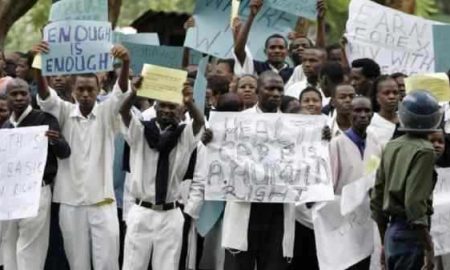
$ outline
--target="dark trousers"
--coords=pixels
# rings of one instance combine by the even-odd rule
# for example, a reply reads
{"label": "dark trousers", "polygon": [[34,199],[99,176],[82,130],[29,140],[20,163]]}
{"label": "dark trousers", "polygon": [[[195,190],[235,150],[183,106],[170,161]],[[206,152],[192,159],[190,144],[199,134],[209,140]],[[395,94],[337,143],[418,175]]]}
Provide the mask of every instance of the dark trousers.
{"label": "dark trousers", "polygon": [[51,203],[50,228],[50,232],[49,247],[46,260],[45,266],[44,270],[69,270],[69,266],[64,249],[63,239],[59,224],[59,203]]}
{"label": "dark trousers", "polygon": [[423,245],[420,239],[417,229],[411,227],[405,220],[399,219],[394,219],[389,225],[385,235],[385,247],[386,265],[389,270],[419,270],[423,267],[425,254]]}
{"label": "dark trousers", "polygon": [[289,268],[291,270],[305,269],[306,270],[319,270],[318,260],[317,258],[314,231],[298,222],[296,222],[295,234],[294,257],[291,264]]}
{"label": "dark trousers", "polygon": [[289,264],[286,258],[283,257],[282,241],[284,232],[284,221],[283,204],[269,203],[255,203],[251,205],[251,209],[248,232],[248,250],[244,252],[242,251],[235,251],[226,250],[224,270],[254,270],[256,264],[257,270],[281,270],[288,269]]}

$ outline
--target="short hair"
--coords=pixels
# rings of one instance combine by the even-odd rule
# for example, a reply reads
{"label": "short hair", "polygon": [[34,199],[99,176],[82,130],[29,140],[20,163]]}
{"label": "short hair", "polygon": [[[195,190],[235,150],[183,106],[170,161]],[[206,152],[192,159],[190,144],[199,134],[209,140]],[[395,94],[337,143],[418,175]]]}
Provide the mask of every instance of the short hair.
{"label": "short hair", "polygon": [[337,43],[333,43],[335,44],[331,44],[326,47],[326,50],[327,54],[330,54],[332,50],[341,49],[341,45]]}
{"label": "short hair", "polygon": [[225,94],[229,92],[229,88],[230,80],[227,78],[223,76],[217,75],[211,75],[207,77],[207,88],[211,89],[214,96]]}
{"label": "short hair", "polygon": [[400,72],[397,72],[390,75],[393,79],[396,79],[400,77],[406,77],[404,78],[409,77],[405,74]]}
{"label": "short hair", "polygon": [[288,43],[285,37],[279,34],[273,34],[271,35],[267,38],[265,42],[265,47],[264,47],[266,50],[271,39],[273,39],[278,38],[283,39],[284,43],[286,48],[288,48]]}
{"label": "short hair", "polygon": [[325,62],[320,71],[320,76],[318,77],[326,76],[331,82],[332,83],[336,85],[343,82],[344,80],[344,70],[340,64],[333,61],[334,62]]}
{"label": "short hair", "polygon": [[100,88],[100,83],[98,78],[96,74],[94,73],[84,73],[80,74],[72,75],[73,76],[73,80],[74,84],[75,84],[78,77],[85,78],[95,78],[96,82],[98,87]]}
{"label": "short hair", "polygon": [[337,89],[342,86],[348,86],[354,88],[352,85],[352,84],[346,82],[342,82],[342,83],[337,84],[335,90],[334,92],[333,90],[332,97],[336,97]]}
{"label": "short hair", "polygon": [[291,42],[292,45],[292,42],[298,39],[303,38],[307,40],[309,44],[310,48],[311,47],[315,46],[314,42],[309,38],[306,36],[299,36],[297,37],[292,41]]}
{"label": "short hair", "polygon": [[381,75],[380,67],[374,60],[367,58],[360,58],[360,59],[353,60],[351,64],[352,68],[361,68],[362,70],[362,74],[366,77],[370,79],[375,79]]}
{"label": "short hair", "polygon": [[241,79],[245,77],[249,77],[255,79],[253,80],[258,81],[258,77],[252,74],[244,74],[242,75],[238,77],[237,76],[237,80],[236,83],[238,84]]}
{"label": "short hair", "polygon": [[11,90],[19,88],[21,88],[26,89],[29,93],[29,84],[24,80],[20,78],[15,78],[8,80],[8,82],[6,84],[6,89],[5,93],[8,94]]}
{"label": "short hair", "polygon": [[242,110],[244,106],[243,107],[243,102],[239,95],[230,92],[219,96],[217,103],[216,110],[221,112],[232,111],[236,112]]}
{"label": "short hair", "polygon": [[257,93],[265,80],[268,78],[274,78],[276,77],[281,79],[282,81],[282,77],[277,73],[271,70],[269,70],[262,72],[259,76],[257,82]]}
{"label": "short hair", "polygon": [[231,74],[232,73],[234,73],[234,69],[235,61],[232,59],[218,59],[217,64],[221,64],[221,63],[225,64],[229,66]]}
{"label": "short hair", "polygon": [[352,101],[352,102],[358,99],[364,99],[368,101],[369,101],[369,102],[371,106],[373,111],[373,104],[372,100],[368,97],[362,95],[358,95],[354,97]]}
{"label": "short hair", "polygon": [[375,112],[379,112],[380,108],[380,106],[377,101],[377,96],[379,85],[383,82],[389,80],[395,80],[392,76],[388,75],[382,75],[375,79],[375,80],[372,86],[371,99],[374,113]]}
{"label": "short hair", "polygon": [[190,78],[194,79],[195,80],[197,76],[198,71],[196,70],[195,70],[188,72],[188,73],[187,77]]}
{"label": "short hair", "polygon": [[299,98],[300,103],[301,101],[302,100],[304,95],[307,93],[312,92],[316,93],[319,97],[319,98],[322,102],[322,95],[319,90],[314,87],[310,86],[308,86],[300,93]]}

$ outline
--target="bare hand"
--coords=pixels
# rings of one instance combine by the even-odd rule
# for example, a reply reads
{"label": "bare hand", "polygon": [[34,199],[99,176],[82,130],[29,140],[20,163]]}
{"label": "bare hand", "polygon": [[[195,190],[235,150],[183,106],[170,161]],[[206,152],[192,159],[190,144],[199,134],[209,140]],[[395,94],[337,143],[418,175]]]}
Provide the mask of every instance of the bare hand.
{"label": "bare hand", "polygon": [[242,22],[239,17],[235,17],[234,19],[233,17],[232,25],[232,29],[235,33],[239,33],[242,25]]}
{"label": "bare hand", "polygon": [[127,49],[123,46],[119,44],[116,44],[111,50],[111,55],[112,53],[113,57],[117,58],[123,61],[124,62],[129,62],[130,60],[129,53]]}
{"label": "bare hand", "polygon": [[205,129],[201,140],[204,145],[206,145],[212,141],[213,137],[213,133],[211,129]]}
{"label": "bare hand", "polygon": [[342,36],[339,43],[341,47],[341,48],[345,48],[348,43],[348,41],[346,37],[344,36]]}
{"label": "bare hand", "polygon": [[318,12],[317,16],[318,20],[323,20],[325,17],[326,11],[325,0],[318,0],[317,5],[317,10]]}
{"label": "bare hand", "polygon": [[187,21],[184,23],[183,28],[186,30],[190,28],[196,27],[195,26],[195,19],[192,15],[191,17],[189,17]]}
{"label": "bare hand", "polygon": [[136,91],[141,88],[143,80],[143,78],[140,74],[139,76],[134,76],[131,81],[132,89],[134,91]]}
{"label": "bare hand", "polygon": [[425,250],[425,261],[424,265],[422,269],[425,270],[433,270],[434,268],[434,257],[435,259],[434,249],[430,249],[432,250]]}
{"label": "bare hand", "polygon": [[47,130],[45,134],[48,138],[50,142],[54,142],[60,139],[60,133],[59,131],[51,130]]}
{"label": "bare hand", "polygon": [[263,1],[261,0],[251,0],[249,5],[250,7],[250,15],[256,16],[261,9],[263,4]]}
{"label": "bare hand", "polygon": [[41,54],[45,54],[49,52],[49,45],[46,41],[42,41],[39,43],[34,45],[31,50],[30,52],[34,55]]}
{"label": "bare hand", "polygon": [[193,88],[189,82],[187,81],[186,81],[183,86],[182,95],[183,93],[183,103],[186,105],[191,105],[194,103],[193,100]]}

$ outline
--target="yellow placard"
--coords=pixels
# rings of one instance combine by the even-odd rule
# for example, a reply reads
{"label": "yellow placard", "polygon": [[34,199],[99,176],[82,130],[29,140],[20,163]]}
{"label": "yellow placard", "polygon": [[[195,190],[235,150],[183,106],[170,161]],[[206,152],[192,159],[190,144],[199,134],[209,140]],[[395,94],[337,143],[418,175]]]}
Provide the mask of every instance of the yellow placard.
{"label": "yellow placard", "polygon": [[153,99],[181,104],[183,99],[182,91],[183,85],[187,78],[187,72],[182,70],[173,69],[149,64],[144,64],[142,71],[143,83],[141,88],[138,92],[139,96],[145,97]]}
{"label": "yellow placard", "polygon": [[32,67],[32,68],[39,69],[41,69],[42,65],[42,59],[41,54],[37,54],[37,56],[36,54],[33,60]]}
{"label": "yellow placard", "polygon": [[380,158],[374,155],[373,155],[371,156],[370,156],[369,160],[366,161],[364,171],[366,176],[367,175],[368,175],[375,172],[379,166],[381,161]]}
{"label": "yellow placard", "polygon": [[433,73],[431,74],[419,74],[413,75],[405,79],[405,85],[407,94],[408,93],[415,90],[427,90],[431,92],[440,102],[446,102],[450,101],[450,90],[449,79],[446,73]]}
{"label": "yellow placard", "polygon": [[232,0],[231,6],[231,10],[230,25],[231,27],[233,24],[233,22],[234,18],[238,17],[239,11],[240,1],[238,0]]}

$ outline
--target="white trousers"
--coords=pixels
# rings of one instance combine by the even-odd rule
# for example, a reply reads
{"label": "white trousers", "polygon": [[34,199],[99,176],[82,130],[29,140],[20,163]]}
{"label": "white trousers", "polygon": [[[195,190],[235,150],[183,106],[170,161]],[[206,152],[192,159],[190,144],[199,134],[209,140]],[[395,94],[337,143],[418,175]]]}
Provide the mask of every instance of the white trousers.
{"label": "white trousers", "polygon": [[50,218],[51,200],[51,193],[50,184],[42,187],[41,192],[38,213],[36,217],[3,222],[4,237],[3,246],[3,260],[5,270],[40,270],[44,269],[49,243]]}
{"label": "white trousers", "polygon": [[181,209],[177,208],[166,211],[156,211],[136,205],[134,205],[129,212],[127,219],[127,228],[125,244],[123,270],[147,270],[150,259],[152,263],[152,269],[159,270],[178,270],[180,256],[182,244],[184,218]]}
{"label": "white trousers", "polygon": [[60,205],[59,219],[64,242],[64,247],[71,270],[91,270],[91,257],[94,270],[119,270],[118,258],[119,256],[119,228],[116,204],[112,203],[104,206],[73,206],[65,204]]}

